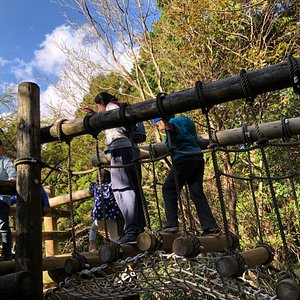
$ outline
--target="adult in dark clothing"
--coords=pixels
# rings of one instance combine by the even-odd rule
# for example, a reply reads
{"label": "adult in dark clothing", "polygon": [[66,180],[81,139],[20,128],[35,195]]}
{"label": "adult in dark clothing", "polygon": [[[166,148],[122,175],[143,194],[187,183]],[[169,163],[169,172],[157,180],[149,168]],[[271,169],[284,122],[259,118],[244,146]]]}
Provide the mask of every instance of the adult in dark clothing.
{"label": "adult in dark clothing", "polygon": [[[172,118],[166,123],[160,118],[154,119],[154,122],[160,130],[168,130],[172,141],[172,147],[183,152],[198,153],[194,155],[189,155],[182,153],[173,153],[173,159],[175,166],[180,190],[186,182],[190,192],[191,198],[194,202],[204,235],[209,234],[215,234],[220,232],[220,230],[213,215],[206,197],[203,190],[204,162],[203,155],[199,146],[197,143],[197,136],[194,122],[189,118],[185,116],[181,116]],[[177,193],[174,175],[174,165],[168,175],[162,189],[166,216],[166,226],[165,231],[170,232],[178,232],[178,212]],[[165,143],[169,146],[168,134]]]}

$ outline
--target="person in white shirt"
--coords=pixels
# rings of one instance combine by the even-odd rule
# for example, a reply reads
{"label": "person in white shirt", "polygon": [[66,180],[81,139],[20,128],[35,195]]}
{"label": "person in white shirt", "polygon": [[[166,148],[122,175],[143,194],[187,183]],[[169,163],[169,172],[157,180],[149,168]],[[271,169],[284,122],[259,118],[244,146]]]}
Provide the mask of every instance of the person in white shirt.
{"label": "person in white shirt", "polygon": [[[0,195],[0,231],[2,238],[2,254],[0,257],[0,261],[8,260],[12,259],[11,254],[12,243],[10,227],[9,226],[9,216],[11,201],[11,195]],[[12,161],[10,158],[4,155],[4,150],[2,141],[0,139],[0,180],[16,180],[16,170]]]}
{"label": "person in white shirt", "polygon": [[[111,166],[113,167],[111,170],[111,180],[113,193],[124,219],[124,236],[119,239],[117,243],[124,244],[136,244],[138,235],[144,231],[145,223],[141,197],[139,189],[141,174],[141,165],[138,166],[139,172],[138,177],[135,171],[135,167],[131,164],[133,159],[133,150],[135,153],[135,158],[139,156],[140,152],[138,147],[134,145],[132,150],[132,143],[128,136],[128,131],[123,126],[104,130],[106,142],[108,150],[111,154]],[[94,99],[98,112],[103,112],[115,109],[119,109],[122,104],[112,95],[106,92],[101,92]],[[85,112],[92,112],[93,110],[86,106]],[[130,165],[125,167],[115,168],[115,166],[121,166]]]}

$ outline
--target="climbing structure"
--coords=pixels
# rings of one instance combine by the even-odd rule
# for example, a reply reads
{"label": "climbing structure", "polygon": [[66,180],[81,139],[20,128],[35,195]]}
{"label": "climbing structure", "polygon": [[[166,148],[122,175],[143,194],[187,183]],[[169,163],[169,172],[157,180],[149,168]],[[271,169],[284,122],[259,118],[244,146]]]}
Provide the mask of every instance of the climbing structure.
{"label": "climbing structure", "polygon": [[[226,144],[219,139],[217,133],[210,128],[209,109],[212,105],[240,98],[246,98],[251,114],[254,97],[252,87],[257,94],[293,86],[295,91],[299,93],[299,60],[290,57],[289,62],[245,74],[245,72],[226,80],[204,85],[199,82],[192,89],[129,106],[123,112],[123,119],[133,123],[162,115],[176,113],[199,108],[206,117],[208,130],[208,152],[212,157],[216,178],[216,182],[223,225],[224,235],[209,237],[200,237],[196,231],[189,230],[188,226],[184,226],[182,234],[178,235],[151,231],[151,224],[147,224],[147,231],[138,239],[138,247],[119,245],[108,242],[99,249],[100,265],[91,268],[83,256],[76,251],[75,236],[73,231],[73,256],[65,265],[65,270],[71,275],[55,289],[46,294],[46,299],[106,299],[138,294],[150,291],[160,291],[182,289],[214,299],[300,299],[299,277],[294,272],[276,196],[274,192],[274,181],[280,179],[272,174],[265,151],[269,147],[289,148],[298,146],[299,142],[289,140],[292,135],[299,134],[300,130],[288,126],[288,121],[282,122],[283,141],[279,143],[271,143],[263,134],[253,114],[254,135],[245,125],[241,131],[240,140],[230,144],[236,146],[229,149]],[[254,211],[257,212],[252,183],[254,179],[263,181],[268,185],[286,260],[285,269],[279,270],[271,265],[274,255],[272,245],[266,244],[258,213],[257,218],[259,243],[253,247],[240,251],[237,239],[228,229],[226,206],[223,195],[221,177],[230,175],[232,179],[248,181],[253,198]],[[41,130],[41,142],[47,142],[58,139],[62,140],[82,134],[123,125],[119,111],[110,111],[104,118],[101,113],[90,116],[83,121],[76,121],[77,126],[72,126],[72,121],[59,122],[55,128],[51,126]],[[264,175],[257,176],[249,163],[247,174],[226,174],[218,165],[218,153],[245,153],[246,157],[255,150],[260,151],[265,171]],[[19,253],[16,261],[21,269],[36,274],[38,266],[33,263],[36,259],[20,249],[28,247],[19,237]],[[20,150],[18,164],[40,168],[39,157],[23,157]],[[279,177],[290,180],[293,189],[294,180],[299,174],[291,168],[288,173]],[[161,156],[152,144],[148,162],[152,162]],[[27,196],[22,186],[17,186],[19,193],[26,200]],[[19,126],[21,132],[29,132],[25,122],[23,128]],[[36,299],[40,299],[40,289],[36,289],[35,295],[39,295]],[[70,182],[70,202],[72,206],[72,190]],[[30,227],[32,223],[24,225],[24,232],[26,227]],[[147,112],[141,109],[147,104]],[[97,161],[98,165],[101,160],[99,155]],[[135,108],[140,114],[134,113]],[[32,178],[31,173],[26,178]]]}

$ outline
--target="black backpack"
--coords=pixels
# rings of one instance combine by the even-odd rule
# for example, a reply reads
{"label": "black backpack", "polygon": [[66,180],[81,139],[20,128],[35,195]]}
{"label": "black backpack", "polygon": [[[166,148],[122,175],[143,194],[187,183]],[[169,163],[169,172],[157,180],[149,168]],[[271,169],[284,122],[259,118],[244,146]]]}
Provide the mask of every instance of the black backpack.
{"label": "black backpack", "polygon": [[[126,135],[130,138],[132,138],[134,143],[138,144],[146,141],[146,136],[145,127],[143,122],[138,122],[131,128],[130,129],[125,127],[127,132],[126,131]],[[121,103],[119,102],[115,104],[117,104],[120,108],[119,113],[120,118],[123,119],[124,119],[125,110],[124,112],[125,107],[128,105],[126,102]]]}
{"label": "black backpack", "polygon": [[137,122],[132,130],[132,138],[133,140],[136,144],[141,143],[146,141],[146,136],[145,127],[143,122],[139,122],[138,124]]}

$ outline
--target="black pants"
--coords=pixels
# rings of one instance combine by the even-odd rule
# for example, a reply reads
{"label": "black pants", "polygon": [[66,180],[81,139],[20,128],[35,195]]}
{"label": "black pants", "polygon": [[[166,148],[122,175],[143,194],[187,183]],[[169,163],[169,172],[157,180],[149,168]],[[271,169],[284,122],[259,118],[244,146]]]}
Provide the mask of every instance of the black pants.
{"label": "black pants", "polygon": [[2,256],[10,256],[11,254],[11,248],[12,244],[11,233],[9,225],[9,218],[10,206],[6,203],[2,201],[0,201],[0,232],[2,236]]}
{"label": "black pants", "polygon": [[[204,160],[186,160],[184,161],[176,162],[176,169],[180,190],[181,190],[184,184],[187,183],[193,201],[195,205],[198,216],[203,230],[217,227],[217,224],[214,218],[206,197],[203,191]],[[166,217],[166,227],[178,227],[178,212],[177,193],[175,184],[174,171],[174,166],[168,175],[166,180],[163,186],[163,194]]]}
{"label": "black pants", "polygon": [[[140,184],[139,179],[141,179],[141,167],[139,163],[136,171],[134,165],[131,165],[124,168],[111,168],[111,174],[112,188],[115,198],[124,218],[124,234],[130,233],[136,235],[144,231],[145,223],[141,197],[139,189]],[[133,154],[131,148],[120,148],[112,151],[111,166],[120,165],[126,165],[132,163]],[[135,154],[139,156],[139,151]]]}

